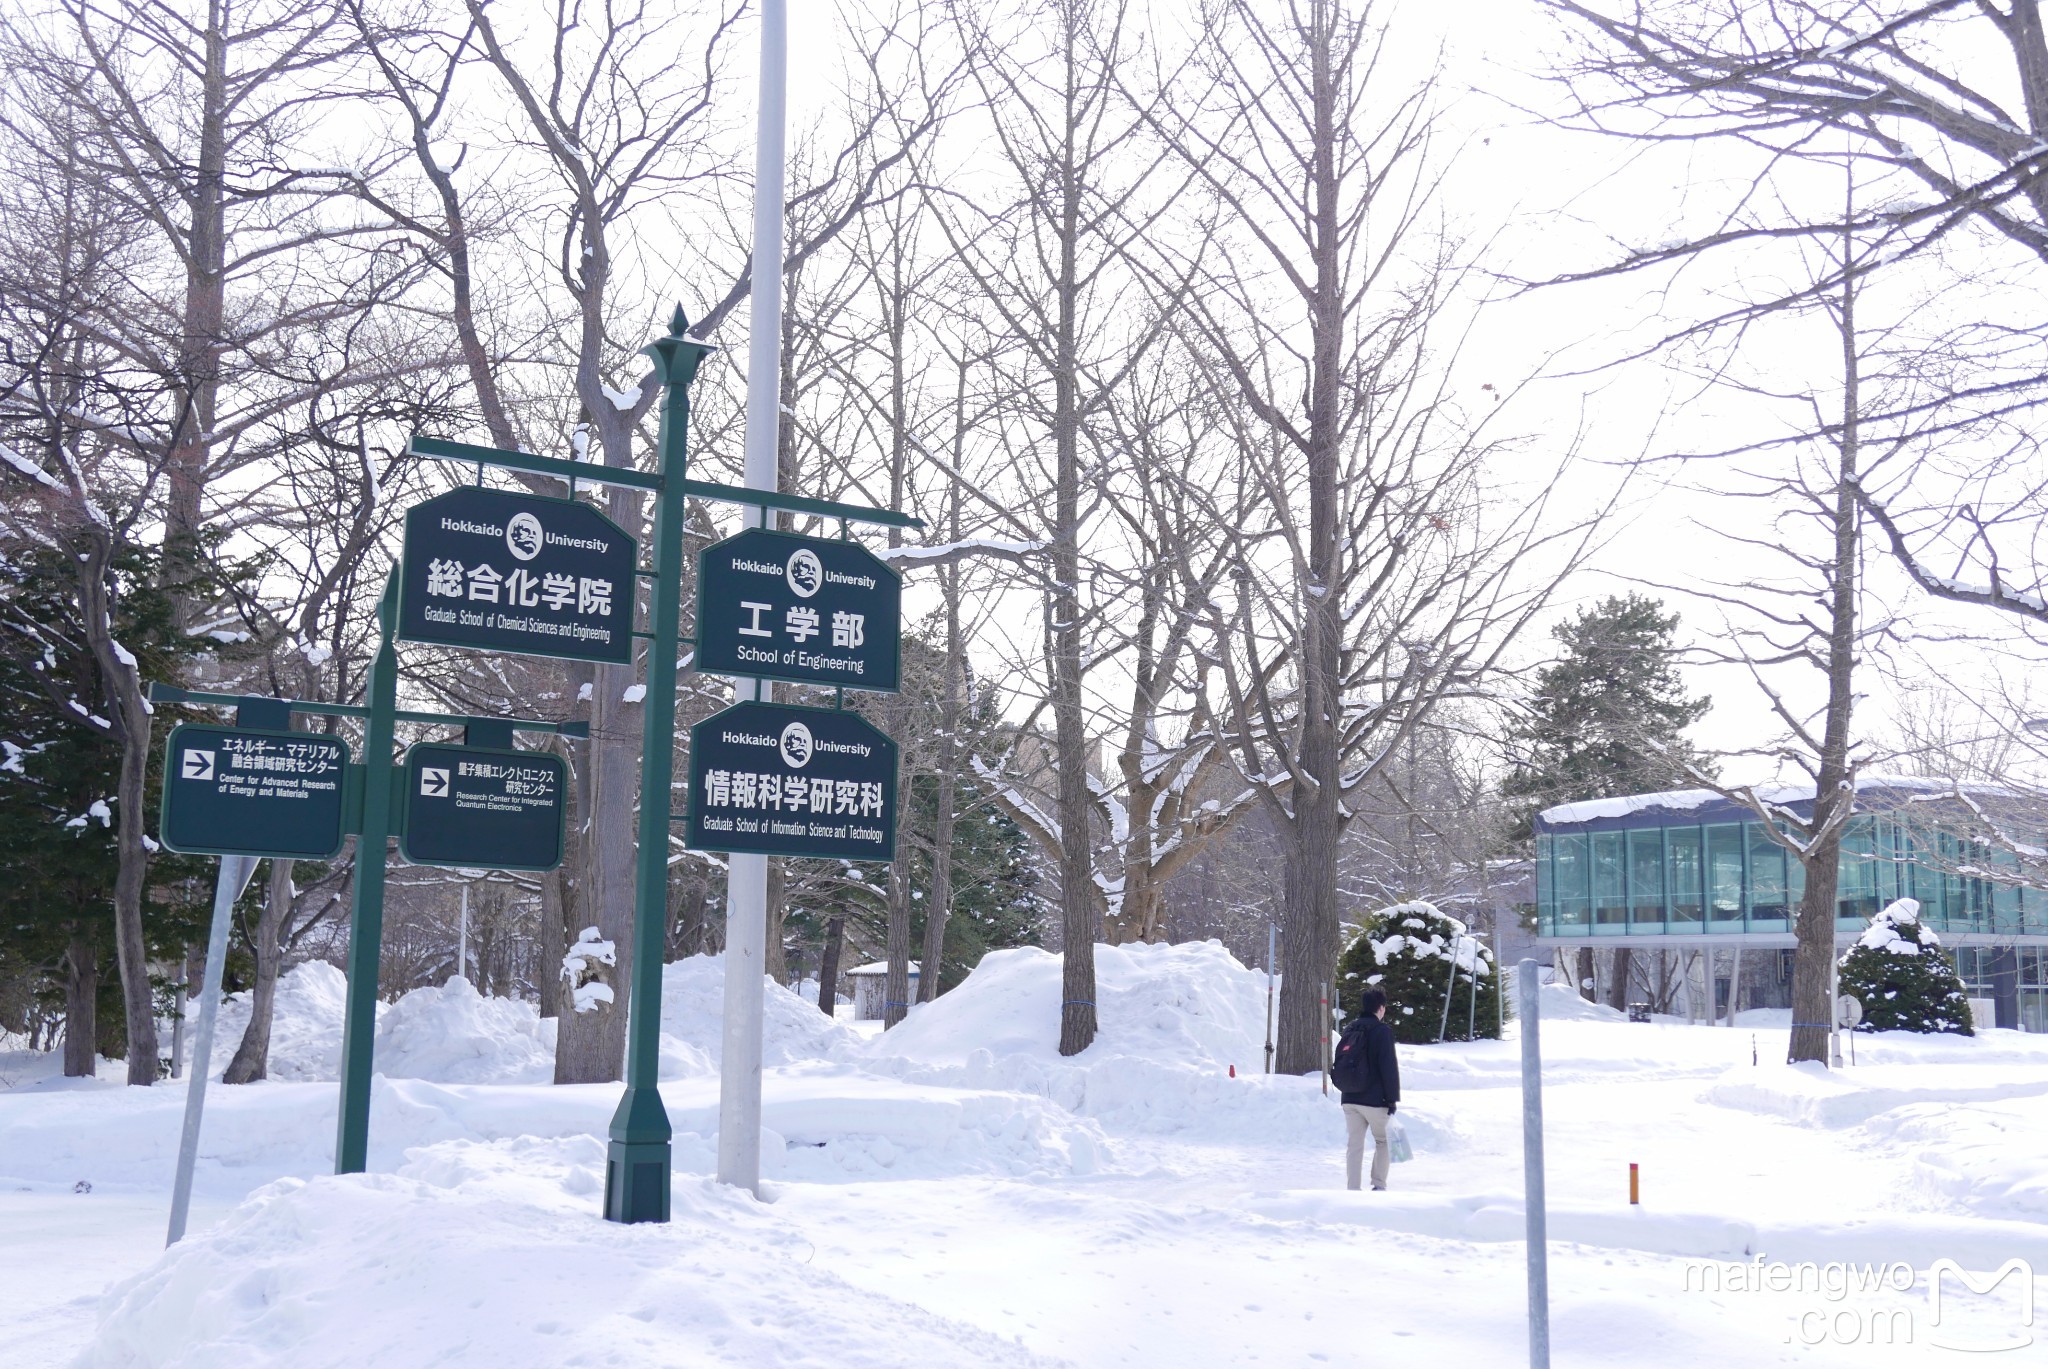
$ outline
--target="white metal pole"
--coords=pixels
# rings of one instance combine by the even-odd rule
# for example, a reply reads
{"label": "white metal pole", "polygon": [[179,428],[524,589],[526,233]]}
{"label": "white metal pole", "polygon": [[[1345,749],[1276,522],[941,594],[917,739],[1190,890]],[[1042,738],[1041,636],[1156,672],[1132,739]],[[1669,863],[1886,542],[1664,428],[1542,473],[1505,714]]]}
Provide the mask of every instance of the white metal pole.
{"label": "white metal pole", "polygon": [[[778,487],[781,358],[787,17],[785,0],[762,0],[756,169],[751,282],[748,392],[744,444],[744,477],[747,488],[772,491]],[[729,858],[718,1180],[760,1194],[761,1077],[767,897],[767,857],[734,853]],[[735,688],[739,700],[769,700],[768,682],[741,680]],[[765,509],[749,512],[749,524],[762,526]]]}
{"label": "white metal pole", "polygon": [[194,1041],[194,1058],[189,1082],[166,1241],[167,1248],[185,1235],[205,1094],[210,1072],[212,1038],[220,997],[232,907],[254,872],[258,858],[247,856],[221,857],[202,983],[200,1010]]}
{"label": "white metal pole", "polygon": [[469,925],[470,884],[465,880],[461,887],[457,976],[468,980],[468,967],[467,949]]}
{"label": "white metal pole", "polygon": [[1537,961],[1526,958],[1520,962],[1521,1054],[1524,1136],[1525,1207],[1527,1264],[1529,1348],[1529,1369],[1549,1369],[1547,1266],[1547,1233],[1540,1070],[1540,987]]}

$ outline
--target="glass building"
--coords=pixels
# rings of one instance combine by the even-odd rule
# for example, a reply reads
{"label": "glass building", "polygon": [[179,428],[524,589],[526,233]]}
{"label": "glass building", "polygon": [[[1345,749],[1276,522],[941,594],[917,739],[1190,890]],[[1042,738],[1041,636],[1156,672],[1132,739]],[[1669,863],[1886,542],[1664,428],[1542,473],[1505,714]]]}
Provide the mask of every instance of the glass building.
{"label": "glass building", "polygon": [[[1792,921],[1804,891],[1804,869],[1771,835],[1752,809],[1708,791],[1694,790],[1565,804],[1546,810],[1536,818],[1535,878],[1538,940],[1551,947],[1620,946],[1698,950],[1705,945],[1787,949],[1794,944]],[[1899,897],[1918,900],[1924,920],[1953,954],[1971,995],[1995,1000],[1999,1025],[2048,1032],[2048,893],[2019,886],[2016,859],[1958,836],[1939,822],[1938,789],[1923,781],[1870,780],[1859,784],[1858,806],[1867,810],[1852,819],[1842,843],[1837,890],[1837,942],[1853,942],[1877,911]],[[1811,788],[1768,791],[1763,797],[1803,815],[1811,811]],[[2014,871],[2013,883],[1999,880],[2001,868]]]}

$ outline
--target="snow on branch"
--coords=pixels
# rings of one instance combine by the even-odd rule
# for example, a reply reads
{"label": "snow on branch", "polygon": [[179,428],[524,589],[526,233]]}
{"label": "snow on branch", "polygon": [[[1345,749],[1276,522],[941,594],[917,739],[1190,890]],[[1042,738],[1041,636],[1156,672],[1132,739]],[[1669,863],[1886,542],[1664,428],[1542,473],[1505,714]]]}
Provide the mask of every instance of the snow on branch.
{"label": "snow on branch", "polygon": [[967,539],[958,542],[917,547],[903,547],[881,550],[875,553],[881,559],[909,570],[954,564],[976,556],[1021,562],[1050,545],[1044,541],[1008,541],[993,539]]}

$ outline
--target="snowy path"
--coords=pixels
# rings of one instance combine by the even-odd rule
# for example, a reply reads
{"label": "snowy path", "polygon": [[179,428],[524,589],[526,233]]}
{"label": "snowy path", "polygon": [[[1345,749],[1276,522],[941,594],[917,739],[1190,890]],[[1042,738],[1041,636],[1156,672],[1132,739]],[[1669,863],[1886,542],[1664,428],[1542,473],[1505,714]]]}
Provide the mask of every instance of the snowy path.
{"label": "snowy path", "polygon": [[[699,1071],[663,1084],[678,1129],[675,1221],[625,1230],[596,1219],[611,1088],[381,1079],[374,1102],[372,1175],[327,1178],[334,1085],[277,1083],[214,1092],[192,1238],[169,1258],[159,1252],[181,1091],[38,1079],[12,1060],[0,1109],[0,1365],[215,1366],[832,1365],[1242,1365],[1518,1364],[1525,1341],[1518,1095],[1513,1041],[1404,1051],[1406,1120],[1418,1150],[1385,1195],[1343,1193],[1338,1113],[1310,1079],[1230,1078],[1187,1043],[1225,1062],[1250,1055],[1208,998],[1183,985],[1131,1017],[1164,1034],[1164,1045],[1067,1061],[1003,1050],[1003,1021],[923,1017],[875,1042],[831,1033],[789,1050],[767,1080],[769,1202],[755,1203],[708,1182],[717,1078]],[[1859,1069],[1829,1076],[1749,1063],[1749,1032],[1581,1021],[1545,1026],[1554,1342],[1563,1366],[2048,1364],[2048,1342],[1989,1359],[1932,1345],[1924,1273],[1941,1256],[1987,1271],[2016,1256],[2048,1274],[2048,1040],[2000,1032],[1983,1039],[1871,1041]],[[1899,1263],[1920,1283],[1910,1292],[1701,1290],[1703,1264],[1723,1272],[1750,1258]],[[1977,1309],[1982,1331],[2017,1326],[2011,1288]],[[1912,1344],[1869,1343],[1873,1321],[1905,1312]],[[1643,1165],[1645,1205],[1626,1206],[1628,1162]],[[703,1030],[678,1009],[680,1060]],[[421,1058],[472,1058],[423,1039]]]}

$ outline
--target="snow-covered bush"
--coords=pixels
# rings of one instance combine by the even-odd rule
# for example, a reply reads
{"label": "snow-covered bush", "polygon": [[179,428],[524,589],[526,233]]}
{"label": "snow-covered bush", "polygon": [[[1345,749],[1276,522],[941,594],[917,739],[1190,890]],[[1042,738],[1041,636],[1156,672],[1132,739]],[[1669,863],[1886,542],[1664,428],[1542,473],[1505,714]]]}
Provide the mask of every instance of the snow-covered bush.
{"label": "snow-covered bush", "polygon": [[1842,960],[1839,974],[1840,992],[1856,997],[1864,1008],[1859,1030],[1973,1035],[1964,985],[1934,932],[1921,922],[1918,902],[1900,898],[1876,914],[1858,942]]}
{"label": "snow-covered bush", "polygon": [[[1360,996],[1367,987],[1381,988],[1388,996],[1387,1018],[1398,1041],[1415,1044],[1500,1037],[1501,1009],[1499,976],[1491,952],[1460,923],[1426,902],[1400,903],[1369,917],[1338,962],[1338,999],[1346,1022],[1359,1011]],[[1450,1004],[1446,1023],[1446,993]]]}

